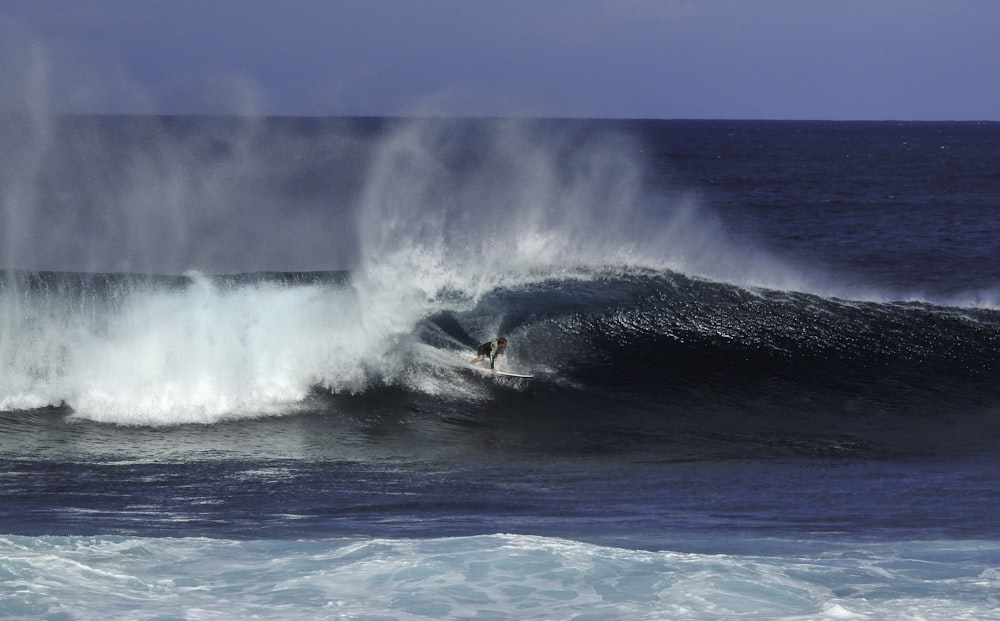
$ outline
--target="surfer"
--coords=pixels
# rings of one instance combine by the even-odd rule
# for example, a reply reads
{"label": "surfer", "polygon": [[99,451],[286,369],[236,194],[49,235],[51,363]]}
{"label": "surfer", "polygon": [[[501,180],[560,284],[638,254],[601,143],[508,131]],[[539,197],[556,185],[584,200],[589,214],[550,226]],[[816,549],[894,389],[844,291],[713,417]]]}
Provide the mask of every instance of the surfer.
{"label": "surfer", "polygon": [[488,356],[490,359],[490,368],[495,371],[495,364],[496,358],[502,354],[507,345],[507,339],[503,337],[498,337],[497,339],[480,345],[476,351],[477,357],[471,360],[469,364],[475,364],[483,360]]}

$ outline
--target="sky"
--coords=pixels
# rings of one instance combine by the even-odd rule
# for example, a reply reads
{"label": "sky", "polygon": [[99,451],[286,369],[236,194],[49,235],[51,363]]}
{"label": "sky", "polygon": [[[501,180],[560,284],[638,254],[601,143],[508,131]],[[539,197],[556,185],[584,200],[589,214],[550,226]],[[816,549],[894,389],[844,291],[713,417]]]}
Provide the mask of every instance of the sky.
{"label": "sky", "polygon": [[410,116],[419,115],[641,118],[940,120],[1000,120],[1000,34],[1000,0],[0,0],[0,111],[25,106],[74,113],[122,113]]}

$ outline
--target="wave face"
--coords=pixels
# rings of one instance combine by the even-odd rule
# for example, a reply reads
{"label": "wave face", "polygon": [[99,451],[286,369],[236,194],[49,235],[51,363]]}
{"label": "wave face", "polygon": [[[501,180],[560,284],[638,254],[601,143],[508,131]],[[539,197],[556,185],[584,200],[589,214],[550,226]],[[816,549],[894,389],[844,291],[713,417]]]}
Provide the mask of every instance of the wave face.
{"label": "wave face", "polygon": [[[49,273],[10,274],[3,284],[2,409],[8,412],[63,405],[77,418],[125,426],[161,426],[310,413],[331,417],[364,415],[374,397],[388,415],[409,415],[415,408],[429,417],[483,424],[501,415],[523,432],[519,447],[593,451],[670,449],[673,458],[729,454],[868,454],[873,451],[971,448],[996,422],[996,374],[1000,358],[1000,312],[926,304],[846,301],[810,294],[740,287],[652,269],[580,270],[571,275],[512,274],[492,290],[473,293],[447,289],[414,301],[374,298],[365,279],[346,272],[164,277]],[[512,341],[504,367],[536,374],[532,381],[493,378],[459,369],[483,335],[504,334]]]}

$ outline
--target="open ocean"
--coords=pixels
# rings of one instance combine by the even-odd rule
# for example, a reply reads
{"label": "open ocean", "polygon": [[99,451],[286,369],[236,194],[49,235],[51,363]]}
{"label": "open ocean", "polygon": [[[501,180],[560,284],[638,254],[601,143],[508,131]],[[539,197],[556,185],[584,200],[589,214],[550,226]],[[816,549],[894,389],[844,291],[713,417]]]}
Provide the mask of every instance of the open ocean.
{"label": "open ocean", "polygon": [[[59,117],[0,119],[0,453],[0,618],[57,620],[390,619],[1000,619],[1000,123]],[[532,381],[495,377],[455,368],[497,334],[511,341],[500,368],[535,374]]]}

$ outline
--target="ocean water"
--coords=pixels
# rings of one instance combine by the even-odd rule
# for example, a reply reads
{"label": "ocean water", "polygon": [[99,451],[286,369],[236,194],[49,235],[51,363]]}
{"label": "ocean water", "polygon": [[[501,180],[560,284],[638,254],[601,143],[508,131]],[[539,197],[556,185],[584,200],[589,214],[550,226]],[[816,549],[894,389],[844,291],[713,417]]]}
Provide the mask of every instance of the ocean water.
{"label": "ocean water", "polygon": [[[1000,618],[1000,198],[1000,123],[43,117],[0,121],[0,619],[975,619]],[[464,370],[477,345],[500,334],[511,341],[500,367],[536,375],[529,381]]]}

